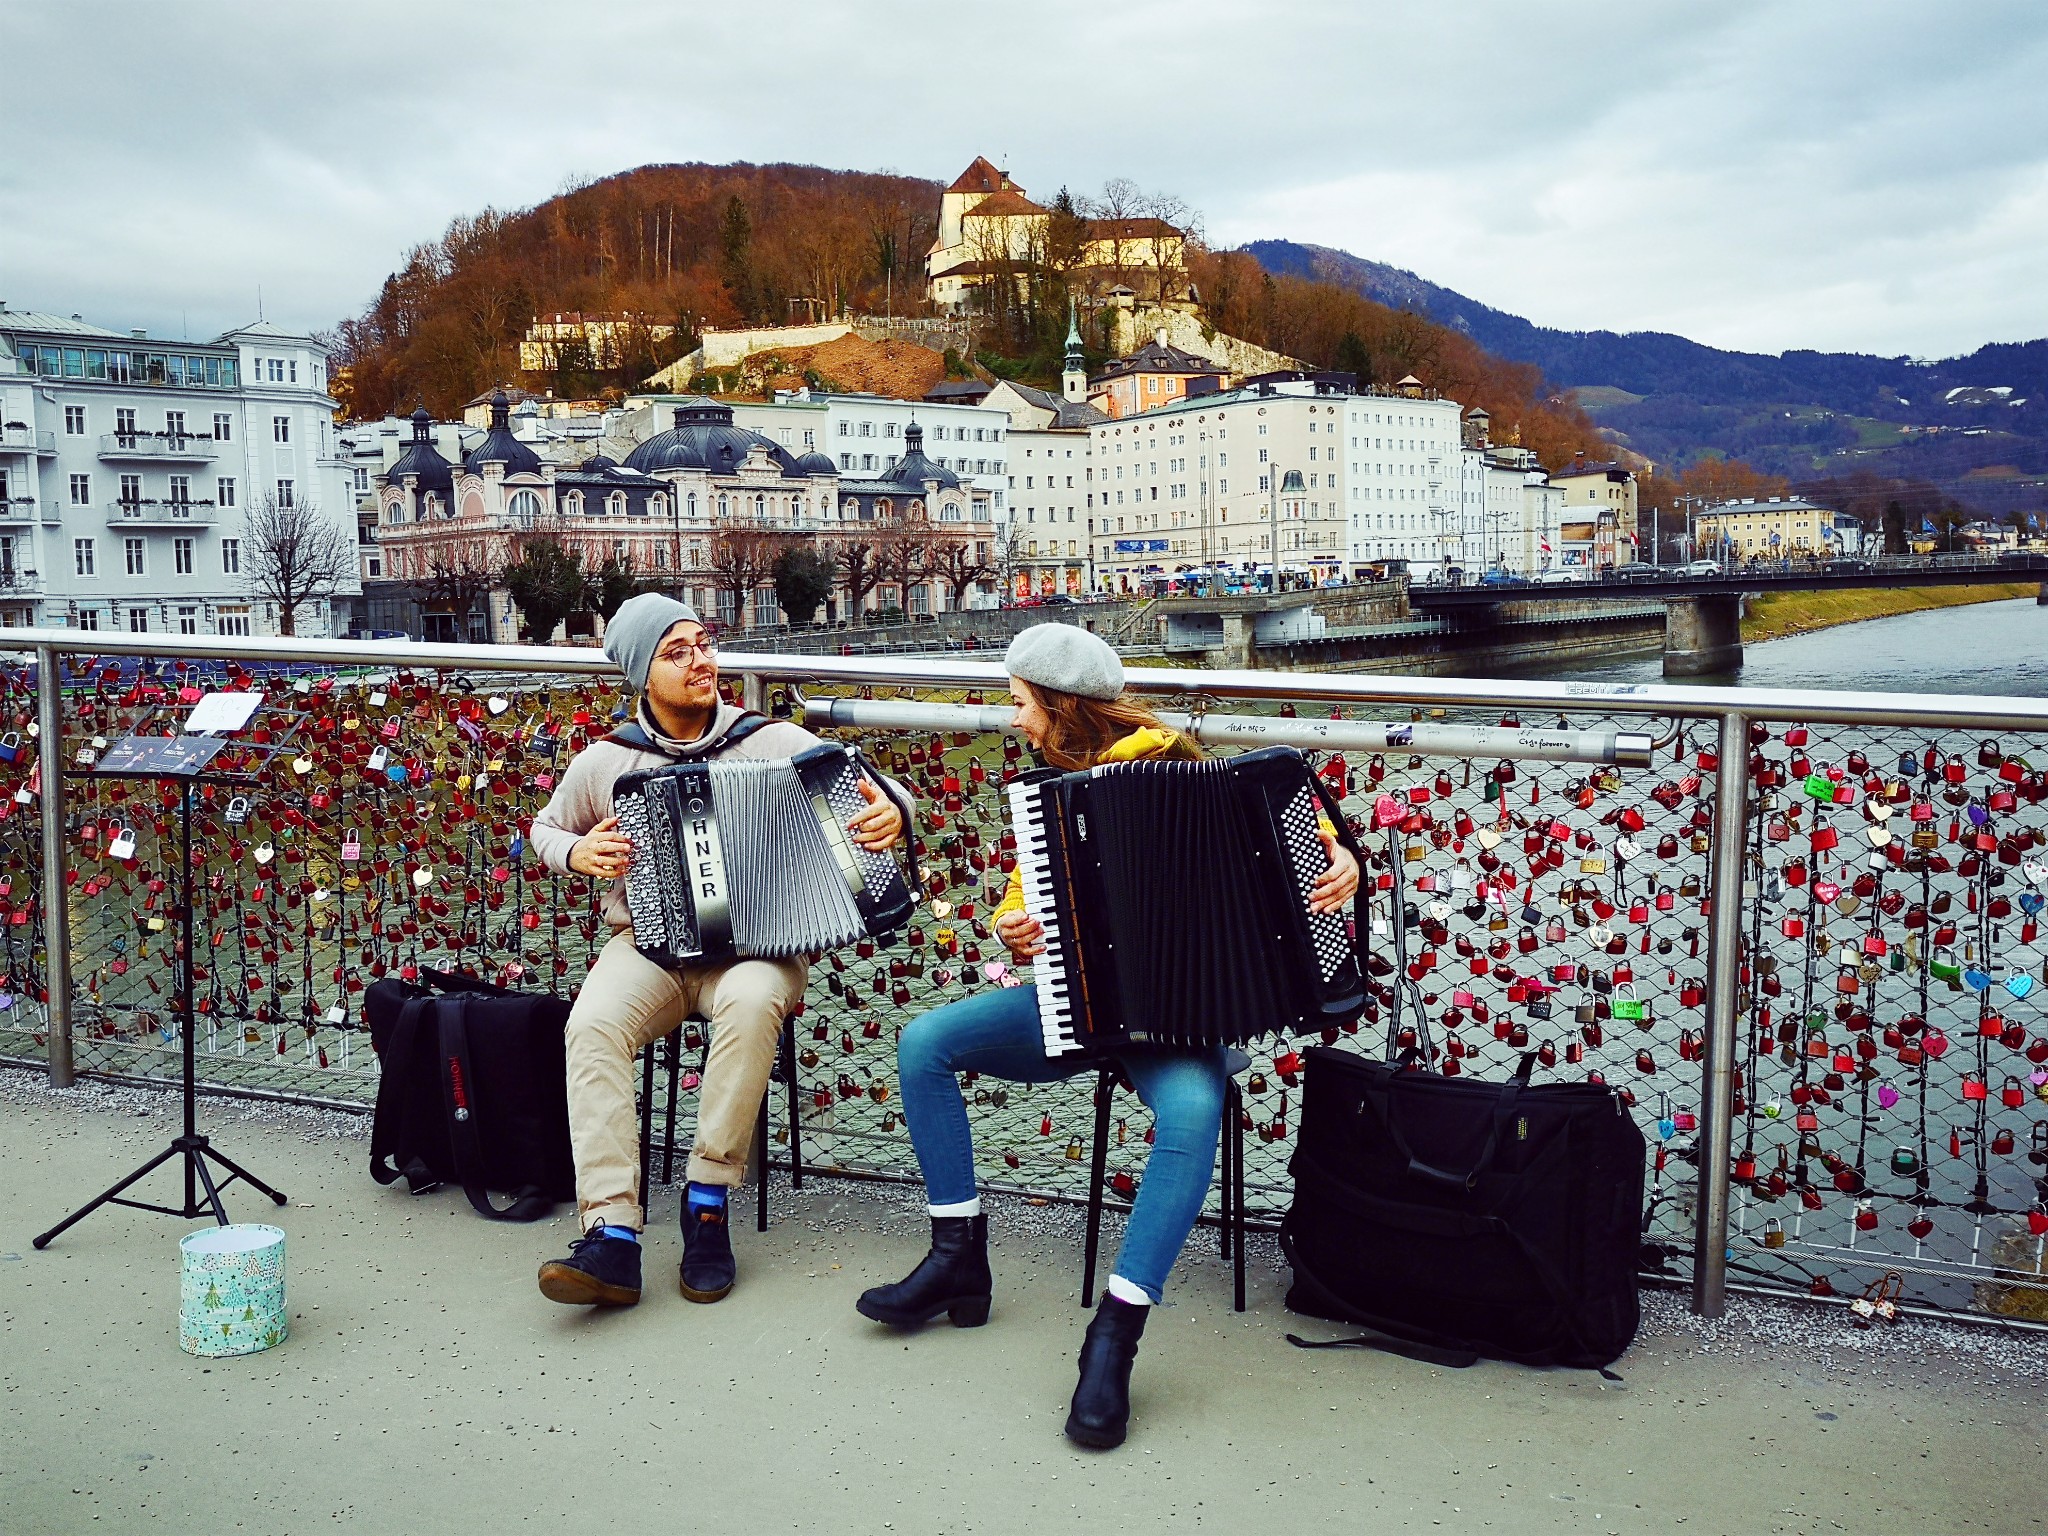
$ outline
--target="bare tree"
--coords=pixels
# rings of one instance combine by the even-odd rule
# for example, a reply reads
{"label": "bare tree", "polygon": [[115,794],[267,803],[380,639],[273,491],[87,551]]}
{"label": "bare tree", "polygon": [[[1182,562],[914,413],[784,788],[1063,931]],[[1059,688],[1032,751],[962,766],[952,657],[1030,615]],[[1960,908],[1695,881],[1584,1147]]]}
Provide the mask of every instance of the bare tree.
{"label": "bare tree", "polygon": [[848,620],[859,623],[865,602],[881,580],[877,558],[879,535],[865,532],[835,541],[831,554],[848,596]]}
{"label": "bare tree", "polygon": [[487,553],[480,544],[470,547],[452,545],[436,549],[427,557],[425,573],[409,582],[412,595],[424,613],[446,615],[456,640],[467,640],[468,621],[473,615],[480,599],[487,603],[497,579]]}
{"label": "bare tree", "polygon": [[991,546],[988,540],[975,541],[964,538],[941,539],[930,547],[925,568],[930,576],[944,583],[950,591],[954,610],[965,609],[967,592],[976,583],[993,576],[996,568],[991,561]]}
{"label": "bare tree", "polygon": [[773,584],[775,563],[787,541],[785,537],[758,530],[742,528],[723,528],[710,540],[709,563],[711,583],[716,590],[732,595],[735,620],[742,630],[748,626],[748,600],[756,590]]}
{"label": "bare tree", "polygon": [[245,586],[253,597],[277,607],[281,635],[294,636],[299,606],[331,600],[355,584],[358,558],[353,537],[338,522],[322,515],[316,503],[266,494],[249,511],[242,540],[242,564]]}

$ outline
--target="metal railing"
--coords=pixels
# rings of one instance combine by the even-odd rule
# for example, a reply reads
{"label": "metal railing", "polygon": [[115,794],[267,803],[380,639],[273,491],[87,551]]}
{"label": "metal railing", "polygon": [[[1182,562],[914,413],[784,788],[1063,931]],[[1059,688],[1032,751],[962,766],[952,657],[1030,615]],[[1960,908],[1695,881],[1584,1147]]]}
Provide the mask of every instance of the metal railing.
{"label": "metal railing", "polygon": [[[2030,699],[1132,668],[1129,689],[1201,719],[1222,699],[1244,710],[1407,710],[1418,730],[1373,754],[1364,724],[1322,730],[1319,762],[1373,851],[1375,991],[1359,1040],[1418,1044],[1437,1071],[1491,1071],[1536,1048],[1549,1070],[1599,1073],[1635,1106],[1656,1151],[1647,1233],[1689,1264],[1694,1307],[1718,1315],[1736,1263],[1825,1294],[1831,1267],[1902,1269],[1952,1307],[1970,1286],[1999,1313],[2043,1316],[2048,1150],[2048,1040],[2019,1017],[2044,963],[2036,914],[2048,900],[2048,774],[2048,705]],[[148,1075],[163,1006],[143,993],[152,905],[106,843],[150,814],[79,773],[79,755],[177,681],[268,688],[301,712],[317,737],[242,831],[231,807],[214,807],[210,961],[207,1062],[222,1083],[319,1099],[351,1049],[352,1017],[328,1037],[314,998],[330,963],[353,983],[398,964],[466,963],[506,979],[568,986],[597,943],[596,892],[571,878],[527,875],[517,835],[576,744],[622,706],[611,664],[591,649],[12,631],[0,643],[35,656],[35,742],[0,769],[0,804],[34,805],[24,774],[40,758],[40,795],[34,903],[5,895],[3,1037],[38,1041],[56,1083],[84,1070]],[[932,898],[899,951],[830,957],[812,972],[805,1156],[901,1175],[910,1167],[887,1091],[890,1033],[881,1022],[1006,977],[978,915],[1001,885],[1002,778],[1019,753],[986,713],[879,731],[844,711],[873,754],[920,791],[919,852]],[[751,707],[796,715],[803,701],[897,691],[919,701],[1000,699],[1006,676],[991,662],[727,653],[723,668]],[[983,1089],[975,1106],[1015,1185],[1071,1194],[1079,1137],[1058,1157],[1055,1124],[1085,1120],[1058,1091]],[[1244,1121],[1265,1146],[1256,1193],[1281,1199],[1294,1050],[1284,1040],[1253,1062]],[[1539,729],[1632,742],[1612,768],[1463,758],[1524,721]],[[349,874],[358,824],[395,837],[393,869]],[[303,895],[264,870],[266,851],[300,867]],[[197,667],[150,683],[128,657]],[[297,1017],[279,989],[295,985],[282,953],[304,966]],[[1211,734],[1221,741],[1262,739],[1242,722]],[[1772,1146],[1789,1105],[1798,1140]],[[110,909],[109,886],[141,904]],[[32,985],[48,1001],[24,1018]]]}

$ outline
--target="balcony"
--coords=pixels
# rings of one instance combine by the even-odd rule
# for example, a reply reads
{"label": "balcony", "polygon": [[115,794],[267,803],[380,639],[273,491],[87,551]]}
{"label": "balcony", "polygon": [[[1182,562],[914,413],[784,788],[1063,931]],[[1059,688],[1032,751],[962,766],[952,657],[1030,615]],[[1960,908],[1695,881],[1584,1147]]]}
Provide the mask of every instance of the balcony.
{"label": "balcony", "polygon": [[217,450],[212,437],[196,434],[120,433],[101,434],[98,458],[107,461],[205,462],[217,458]]}
{"label": "balcony", "polygon": [[37,519],[37,502],[32,498],[19,498],[8,500],[0,500],[0,524],[33,524]]}
{"label": "balcony", "polygon": [[175,502],[151,500],[119,501],[106,504],[110,525],[183,527],[208,526],[214,522],[216,509],[212,501]]}
{"label": "balcony", "polygon": [[39,572],[33,569],[17,569],[10,567],[0,567],[0,601],[16,600],[42,596],[44,584]]}
{"label": "balcony", "polygon": [[53,457],[56,452],[54,432],[33,430],[23,423],[7,423],[0,426],[0,452],[32,452],[40,457]]}

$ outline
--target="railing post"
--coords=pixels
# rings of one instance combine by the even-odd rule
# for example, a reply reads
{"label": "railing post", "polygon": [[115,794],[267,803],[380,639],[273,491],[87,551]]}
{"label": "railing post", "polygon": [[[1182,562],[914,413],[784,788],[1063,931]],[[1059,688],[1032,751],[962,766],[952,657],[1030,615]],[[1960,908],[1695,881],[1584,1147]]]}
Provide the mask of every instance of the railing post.
{"label": "railing post", "polygon": [[1731,1152],[1733,1128],[1733,1083],[1738,1035],[1738,1002],[1746,847],[1748,767],[1748,716],[1733,709],[1721,716],[1715,786],[1712,861],[1708,877],[1712,910],[1709,940],[1708,1029],[1702,1087],[1692,1299],[1695,1314],[1718,1318],[1725,1310]]}
{"label": "railing post", "polygon": [[37,646],[38,762],[41,786],[40,798],[47,1003],[47,1053],[49,1077],[54,1087],[69,1087],[74,1080],[71,1019],[70,935],[68,922],[67,845],[64,803],[60,653],[53,645]]}

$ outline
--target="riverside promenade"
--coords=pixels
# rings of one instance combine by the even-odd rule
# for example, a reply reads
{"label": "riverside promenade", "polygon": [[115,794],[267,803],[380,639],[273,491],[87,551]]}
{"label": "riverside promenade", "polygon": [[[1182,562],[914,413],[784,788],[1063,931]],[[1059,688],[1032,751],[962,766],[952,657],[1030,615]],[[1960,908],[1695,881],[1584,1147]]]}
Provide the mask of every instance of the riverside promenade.
{"label": "riverside promenade", "polygon": [[1080,1330],[1078,1213],[1008,1197],[993,1206],[997,1307],[987,1328],[891,1335],[853,1313],[858,1290],[915,1262],[925,1227],[909,1188],[823,1179],[792,1198],[780,1176],[770,1232],[737,1234],[742,1284],[718,1307],[690,1306],[674,1292],[675,1194],[656,1194],[646,1299],[632,1311],[594,1313],[548,1305],[531,1277],[568,1237],[567,1223],[486,1224],[449,1191],[414,1199],[370,1183],[364,1116],[210,1099],[200,1127],[292,1196],[284,1210],[234,1189],[230,1214],[287,1228],[291,1338],[268,1353],[207,1362],[178,1350],[178,1237],[193,1224],[132,1211],[105,1210],[37,1253],[27,1238],[160,1144],[177,1119],[174,1095],[94,1083],[58,1091],[33,1072],[2,1071],[0,1080],[0,1528],[13,1535],[686,1529],[761,1532],[1523,1531],[1736,1533],[2039,1532],[2048,1513],[2048,1351],[2039,1340],[1920,1320],[1862,1335],[1838,1313],[1734,1298],[1718,1323],[1689,1316],[1678,1293],[1645,1291],[1645,1327],[1608,1382],[1595,1373],[1484,1364],[1457,1372],[1371,1352],[1300,1353],[1283,1336],[1340,1337],[1341,1327],[1288,1314],[1271,1242],[1254,1242],[1249,1312],[1231,1313],[1227,1270],[1200,1234],[1146,1339],[1135,1380],[1133,1435],[1119,1452],[1083,1452],[1060,1435]]}

